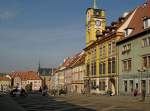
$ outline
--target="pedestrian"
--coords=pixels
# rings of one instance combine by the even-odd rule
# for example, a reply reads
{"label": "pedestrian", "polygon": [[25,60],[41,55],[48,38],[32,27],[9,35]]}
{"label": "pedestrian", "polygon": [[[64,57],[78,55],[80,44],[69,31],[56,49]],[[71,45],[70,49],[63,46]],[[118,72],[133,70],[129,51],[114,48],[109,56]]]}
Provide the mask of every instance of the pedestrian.
{"label": "pedestrian", "polygon": [[42,92],[42,88],[40,86],[39,91],[40,92]]}
{"label": "pedestrian", "polygon": [[48,89],[47,85],[44,85],[42,92],[43,97],[44,96],[47,95]]}
{"label": "pedestrian", "polygon": [[145,88],[142,88],[142,93],[141,91],[142,95],[141,93],[142,99],[142,101],[146,101],[145,100],[146,91]]}
{"label": "pedestrian", "polygon": [[20,96],[24,96],[23,97],[27,96],[27,94],[25,90],[26,89],[21,88],[21,91]]}
{"label": "pedestrian", "polygon": [[137,87],[134,91],[134,96],[136,97],[138,93]]}

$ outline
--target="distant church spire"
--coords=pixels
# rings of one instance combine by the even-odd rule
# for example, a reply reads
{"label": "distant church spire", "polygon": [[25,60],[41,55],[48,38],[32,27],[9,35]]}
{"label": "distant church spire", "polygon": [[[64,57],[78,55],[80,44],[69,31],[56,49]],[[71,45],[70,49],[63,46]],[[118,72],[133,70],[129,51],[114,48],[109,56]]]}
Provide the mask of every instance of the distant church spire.
{"label": "distant church spire", "polygon": [[41,67],[40,64],[40,59],[39,61],[38,72],[39,72]]}
{"label": "distant church spire", "polygon": [[97,8],[96,1],[97,0],[92,1],[95,2],[93,4],[93,8],[96,9]]}

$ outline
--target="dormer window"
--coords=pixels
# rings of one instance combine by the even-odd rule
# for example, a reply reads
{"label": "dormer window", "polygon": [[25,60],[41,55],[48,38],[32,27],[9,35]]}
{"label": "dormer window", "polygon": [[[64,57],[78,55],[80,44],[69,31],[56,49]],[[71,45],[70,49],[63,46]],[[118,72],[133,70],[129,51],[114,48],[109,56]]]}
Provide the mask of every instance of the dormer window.
{"label": "dormer window", "polygon": [[145,30],[147,28],[150,27],[150,18],[146,17],[144,17],[143,21],[144,27]]}
{"label": "dormer window", "polygon": [[125,30],[124,28],[125,36],[125,37],[129,36],[133,30],[133,28],[126,28]]}

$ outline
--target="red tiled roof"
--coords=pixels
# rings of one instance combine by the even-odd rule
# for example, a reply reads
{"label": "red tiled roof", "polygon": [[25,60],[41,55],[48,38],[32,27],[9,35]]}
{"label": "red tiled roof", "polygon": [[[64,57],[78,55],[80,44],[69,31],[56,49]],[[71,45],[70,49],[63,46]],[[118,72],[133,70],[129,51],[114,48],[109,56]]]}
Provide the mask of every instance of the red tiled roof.
{"label": "red tiled roof", "polygon": [[42,79],[38,76],[37,72],[32,71],[28,71],[26,72],[12,72],[10,75],[10,77],[14,78],[15,77],[19,77],[23,80],[40,80]]}
{"label": "red tiled roof", "polygon": [[129,28],[133,28],[133,30],[131,34],[128,36],[132,36],[135,35],[144,31],[145,29],[144,30],[143,18],[146,17],[150,18],[150,0],[147,0],[147,3],[142,5],[142,6],[137,7],[137,9],[135,13],[128,26]]}
{"label": "red tiled roof", "polygon": [[6,77],[2,76],[0,76],[0,81],[10,81],[10,79]]}
{"label": "red tiled roof", "polygon": [[70,67],[77,61],[80,56],[82,52],[75,54],[72,58],[68,67]]}
{"label": "red tiled roof", "polygon": [[71,65],[72,64],[75,62],[81,53],[82,52],[78,53],[70,57],[69,57],[66,59],[65,60],[61,66],[62,67],[69,68]]}
{"label": "red tiled roof", "polygon": [[76,61],[73,61],[75,62],[71,64],[71,67],[78,66],[76,65],[84,64],[85,60],[85,53],[83,52],[84,53],[79,53],[81,54],[77,57],[79,58],[76,58]]}

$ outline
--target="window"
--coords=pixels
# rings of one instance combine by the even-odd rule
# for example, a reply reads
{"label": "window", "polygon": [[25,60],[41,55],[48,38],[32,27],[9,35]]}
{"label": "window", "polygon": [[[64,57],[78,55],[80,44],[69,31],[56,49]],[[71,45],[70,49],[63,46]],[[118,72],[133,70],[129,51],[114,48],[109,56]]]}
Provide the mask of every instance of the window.
{"label": "window", "polygon": [[92,51],[92,59],[93,61],[96,57],[96,49],[95,47]]}
{"label": "window", "polygon": [[106,51],[105,53],[106,48],[105,50],[105,44],[103,47],[103,57],[107,56],[106,55]]}
{"label": "window", "polygon": [[127,28],[123,31],[125,32],[125,37],[129,36],[133,30],[132,28]]}
{"label": "window", "polygon": [[123,71],[131,71],[132,67],[132,60],[130,59],[125,59],[127,60],[123,60]]}
{"label": "window", "polygon": [[124,81],[124,91],[127,92],[127,81]]}
{"label": "window", "polygon": [[91,63],[91,73],[93,76],[93,63]]}
{"label": "window", "polygon": [[145,39],[142,39],[143,45],[141,46],[145,47],[148,46],[147,38],[143,38]]}
{"label": "window", "polygon": [[131,71],[131,60],[128,60],[128,70]]}
{"label": "window", "polygon": [[100,63],[99,67],[100,66],[99,70],[101,71],[99,71],[101,75],[103,72],[103,63]]}
{"label": "window", "polygon": [[143,66],[146,67],[147,67],[147,57],[143,57]]}
{"label": "window", "polygon": [[104,80],[100,80],[99,85],[99,90],[105,90],[105,81]]}
{"label": "window", "polygon": [[100,62],[100,67],[99,69],[100,71],[99,70],[100,74],[105,74],[105,62]]}
{"label": "window", "polygon": [[127,61],[123,61],[123,71],[126,71],[127,69]]}
{"label": "window", "polygon": [[92,75],[96,75],[96,62],[94,62],[93,66],[94,64],[93,69],[94,67],[93,71],[94,69],[94,74]]}
{"label": "window", "polygon": [[90,71],[90,67],[88,63],[87,65],[87,76],[89,76]]}
{"label": "window", "polygon": [[111,41],[108,45],[108,54],[110,54],[111,56],[112,52],[112,46]]}
{"label": "window", "polygon": [[96,75],[96,62],[92,62],[94,63],[91,63],[91,70],[92,72],[91,71],[92,75]]}
{"label": "window", "polygon": [[142,39],[142,47],[145,47],[150,46],[150,37],[149,37]]}
{"label": "window", "polygon": [[143,66],[146,68],[150,68],[150,55],[147,55],[143,56]]}
{"label": "window", "polygon": [[112,53],[115,53],[116,48],[116,44],[114,40],[113,39],[112,46]]}
{"label": "window", "polygon": [[127,44],[127,48],[125,49],[130,50],[131,48],[131,44]]}
{"label": "window", "polygon": [[113,58],[109,58],[108,61],[108,73],[115,73],[115,67],[116,69],[115,64],[115,57],[111,57]]}
{"label": "window", "polygon": [[96,81],[91,81],[91,89],[96,90]]}
{"label": "window", "polygon": [[143,20],[144,25],[144,29],[145,29],[149,27],[150,27],[150,18],[144,17],[144,22]]}
{"label": "window", "polygon": [[116,71],[116,61],[114,56],[112,59],[112,73],[115,73]]}
{"label": "window", "polygon": [[102,90],[102,86],[101,88],[102,85],[102,82],[100,80],[99,85],[99,90]]}
{"label": "window", "polygon": [[124,45],[123,44],[122,53],[123,54],[128,53],[131,49],[131,43],[128,44]]}
{"label": "window", "polygon": [[103,54],[102,53],[102,47],[100,45],[100,57],[101,59]]}
{"label": "window", "polygon": [[108,73],[111,73],[111,63],[112,63],[110,58],[109,60],[108,58]]}
{"label": "window", "polygon": [[103,74],[105,74],[105,61],[103,64]]}
{"label": "window", "polygon": [[148,20],[146,20],[148,19],[144,20],[144,29],[148,27]]}
{"label": "window", "polygon": [[113,41],[109,42],[108,47],[108,54],[110,55],[114,54],[116,49],[116,45],[115,40],[111,40]]}
{"label": "window", "polygon": [[133,92],[133,80],[130,80],[130,91]]}
{"label": "window", "polygon": [[105,81],[103,81],[102,84],[102,90],[105,90]]}
{"label": "window", "polygon": [[138,83],[136,83],[136,89],[138,89],[139,85],[138,87]]}

